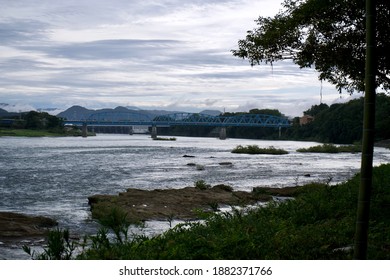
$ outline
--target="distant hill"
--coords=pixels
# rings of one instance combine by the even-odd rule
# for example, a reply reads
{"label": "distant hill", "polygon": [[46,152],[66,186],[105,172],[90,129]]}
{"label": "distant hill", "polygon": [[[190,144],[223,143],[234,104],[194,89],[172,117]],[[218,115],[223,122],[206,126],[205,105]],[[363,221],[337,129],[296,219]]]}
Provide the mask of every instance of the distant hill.
{"label": "distant hill", "polygon": [[200,114],[204,114],[214,116],[218,116],[222,114],[222,112],[218,110],[204,110],[200,112]]}
{"label": "distant hill", "polygon": [[0,108],[0,116],[6,115],[9,113],[5,110]]}
{"label": "distant hill", "polygon": [[95,110],[91,110],[83,107],[81,106],[75,105],[62,112],[56,115],[59,117],[68,120],[80,120],[87,119],[91,114],[95,112]]}
{"label": "distant hill", "polygon": [[[87,119],[90,115],[98,113],[109,113],[113,112],[120,113],[125,113],[141,115],[146,116],[146,118],[151,119],[157,116],[175,113],[179,113],[179,111],[152,110],[143,110],[136,107],[128,107],[119,106],[113,109],[112,108],[108,108],[95,110],[86,108],[81,106],[75,105],[60,113],[57,116],[67,120],[80,120]],[[130,110],[129,108],[134,108]]]}
{"label": "distant hill", "polygon": [[12,118],[19,115],[19,113],[13,112],[9,112],[4,109],[0,108],[0,118]]}
{"label": "distant hill", "polygon": [[[96,109],[98,110],[88,109],[81,106],[75,105],[60,113],[57,116],[67,120],[80,120],[87,119],[91,114],[102,113],[109,113],[113,112],[120,113],[126,113],[147,116],[148,119],[152,119],[157,116],[170,114],[177,113],[183,113],[179,111],[155,110],[144,110],[137,107],[131,106],[123,107],[125,106],[119,106],[113,109],[112,108]],[[216,116],[221,114],[221,112],[217,110],[205,110],[199,113],[209,115]]]}

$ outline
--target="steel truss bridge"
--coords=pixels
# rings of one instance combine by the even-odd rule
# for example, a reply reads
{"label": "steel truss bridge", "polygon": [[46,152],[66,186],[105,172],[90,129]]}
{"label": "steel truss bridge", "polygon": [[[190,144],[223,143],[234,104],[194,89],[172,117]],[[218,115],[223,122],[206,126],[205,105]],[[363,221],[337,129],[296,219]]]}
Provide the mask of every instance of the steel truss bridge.
{"label": "steel truss bridge", "polygon": [[271,127],[275,128],[290,127],[291,125],[287,118],[279,117],[271,115],[257,114],[245,114],[230,116],[214,116],[196,113],[176,113],[151,117],[147,115],[139,113],[103,112],[105,113],[94,113],[82,120],[68,120],[64,121],[65,125],[90,126],[147,126],[158,127],[181,126],[203,126],[226,127]]}

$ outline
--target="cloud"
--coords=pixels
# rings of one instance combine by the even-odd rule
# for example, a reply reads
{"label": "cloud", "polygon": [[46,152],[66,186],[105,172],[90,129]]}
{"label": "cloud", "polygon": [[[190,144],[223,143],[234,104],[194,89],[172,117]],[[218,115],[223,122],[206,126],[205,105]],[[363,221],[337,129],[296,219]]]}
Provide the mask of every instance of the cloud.
{"label": "cloud", "polygon": [[[22,0],[12,1],[1,9],[0,34],[2,41],[0,48],[0,102],[15,104],[28,103],[38,108],[68,106],[77,104],[93,108],[123,105],[188,109],[192,111],[207,109],[237,109],[256,106],[262,108],[266,106],[275,108],[282,107],[287,111],[298,114],[300,109],[296,105],[317,102],[317,93],[320,86],[315,71],[308,69],[300,69],[290,62],[276,63],[274,67],[262,66],[251,68],[247,62],[232,56],[230,50],[237,47],[237,41],[245,36],[246,31],[255,27],[254,20],[260,15],[271,16],[279,10],[281,1],[267,0],[149,0],[139,1],[117,0],[109,1],[97,0],[41,1]],[[331,100],[337,98],[338,93],[327,85],[324,89],[324,99]]]}
{"label": "cloud", "polygon": [[10,21],[0,22],[0,37],[2,41],[2,45],[26,44],[28,42],[39,40],[43,40],[47,38],[46,30],[45,27],[45,23],[35,20],[24,20],[22,21]]}

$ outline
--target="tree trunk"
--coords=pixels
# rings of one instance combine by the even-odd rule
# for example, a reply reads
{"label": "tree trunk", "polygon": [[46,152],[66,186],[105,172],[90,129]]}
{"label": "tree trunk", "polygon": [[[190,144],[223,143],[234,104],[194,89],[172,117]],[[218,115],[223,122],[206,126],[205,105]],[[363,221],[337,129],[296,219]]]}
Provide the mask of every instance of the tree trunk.
{"label": "tree trunk", "polygon": [[357,216],[355,238],[354,259],[366,259],[367,257],[369,218],[370,203],[372,184],[373,160],[374,143],[375,121],[375,108],[376,86],[376,59],[375,55],[376,39],[376,0],[366,0],[366,58],[365,81],[364,115],[363,130],[362,156],[361,161],[361,178],[359,192]]}

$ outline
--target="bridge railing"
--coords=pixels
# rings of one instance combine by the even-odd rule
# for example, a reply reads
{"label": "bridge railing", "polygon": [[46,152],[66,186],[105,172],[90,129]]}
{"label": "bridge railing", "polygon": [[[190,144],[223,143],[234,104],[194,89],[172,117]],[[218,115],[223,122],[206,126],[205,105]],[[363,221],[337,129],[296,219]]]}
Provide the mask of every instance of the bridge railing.
{"label": "bridge railing", "polygon": [[159,116],[152,120],[157,124],[162,123],[172,125],[197,125],[220,126],[250,126],[273,127],[287,127],[291,125],[287,118],[284,118],[271,115],[255,114],[246,114],[231,116],[213,116],[202,114],[177,113],[179,114],[171,114],[167,115]]}

